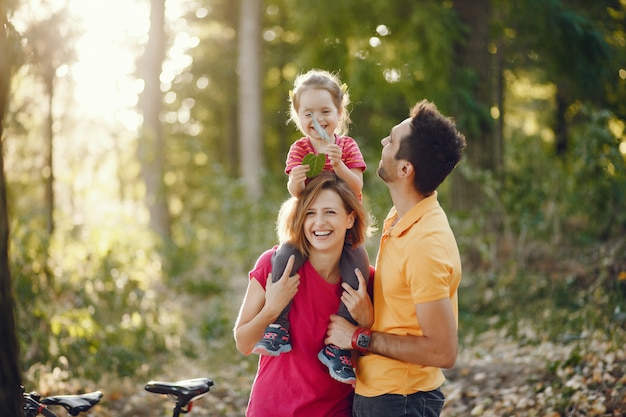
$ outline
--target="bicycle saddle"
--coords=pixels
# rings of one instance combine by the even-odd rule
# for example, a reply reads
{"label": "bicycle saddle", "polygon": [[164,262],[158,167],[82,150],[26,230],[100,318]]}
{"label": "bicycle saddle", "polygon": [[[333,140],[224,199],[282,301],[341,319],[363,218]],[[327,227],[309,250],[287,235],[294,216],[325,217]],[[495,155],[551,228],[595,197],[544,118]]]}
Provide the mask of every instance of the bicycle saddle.
{"label": "bicycle saddle", "polygon": [[75,395],[58,395],[41,398],[40,403],[46,405],[60,405],[67,409],[70,415],[75,416],[82,412],[86,412],[92,407],[99,402],[103,395],[100,391],[97,391],[88,393]]}
{"label": "bicycle saddle", "polygon": [[212,380],[207,378],[196,378],[173,382],[157,381],[150,381],[146,384],[145,389],[150,392],[161,394],[164,394],[176,399],[178,404],[182,407],[184,407],[189,403],[198,399],[204,396],[210,391],[210,387],[214,384]]}

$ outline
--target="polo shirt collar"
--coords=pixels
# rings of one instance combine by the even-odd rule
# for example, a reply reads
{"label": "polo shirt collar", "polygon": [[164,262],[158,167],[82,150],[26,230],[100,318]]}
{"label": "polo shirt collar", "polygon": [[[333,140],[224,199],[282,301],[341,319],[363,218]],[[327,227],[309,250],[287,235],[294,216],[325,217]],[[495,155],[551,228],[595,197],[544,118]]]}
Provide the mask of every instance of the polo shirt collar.
{"label": "polo shirt collar", "polygon": [[417,222],[428,212],[440,206],[439,205],[437,197],[437,190],[433,194],[420,201],[414,206],[392,227],[393,222],[397,220],[397,212],[395,206],[393,206],[384,222],[384,230],[389,232],[389,236],[399,236]]}

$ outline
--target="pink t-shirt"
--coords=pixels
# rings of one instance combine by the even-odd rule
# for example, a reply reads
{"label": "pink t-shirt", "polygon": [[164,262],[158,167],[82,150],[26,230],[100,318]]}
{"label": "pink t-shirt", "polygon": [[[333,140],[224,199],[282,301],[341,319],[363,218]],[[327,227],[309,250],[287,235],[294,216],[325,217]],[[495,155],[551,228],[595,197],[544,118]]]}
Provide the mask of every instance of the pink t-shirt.
{"label": "pink t-shirt", "polygon": [[[335,142],[342,150],[342,159],[346,166],[350,169],[358,168],[366,171],[366,164],[359,147],[353,138],[346,136],[335,136]],[[310,153],[318,154],[308,137],[303,137],[292,144],[290,148],[286,162],[285,173],[288,175],[294,167],[301,165],[304,157]],[[330,162],[327,156],[325,165],[323,171],[334,171]]]}
{"label": "pink t-shirt", "polygon": [[[351,385],[338,382],[330,377],[327,367],[318,360],[317,354],[323,347],[330,316],[336,314],[340,301],[341,288],[340,283],[330,284],[321,277],[307,260],[299,271],[301,282],[297,293],[293,300],[289,316],[292,351],[276,357],[260,356],[258,370],[254,381],[246,415],[248,417],[291,417],[295,416],[318,417],[351,417],[352,410],[353,389]],[[267,276],[271,269],[271,257],[276,247],[261,255],[250,275],[250,279],[257,279],[265,289]],[[370,276],[374,273],[371,267]]]}

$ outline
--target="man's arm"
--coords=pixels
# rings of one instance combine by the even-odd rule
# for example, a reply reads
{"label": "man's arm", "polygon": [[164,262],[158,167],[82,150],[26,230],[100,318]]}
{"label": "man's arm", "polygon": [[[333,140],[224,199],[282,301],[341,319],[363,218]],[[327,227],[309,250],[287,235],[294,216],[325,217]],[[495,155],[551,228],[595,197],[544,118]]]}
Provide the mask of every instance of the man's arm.
{"label": "man's arm", "polygon": [[[458,344],[457,326],[450,299],[446,298],[441,300],[416,305],[417,316],[423,330],[423,336],[403,335],[396,335],[379,332],[372,333],[368,351],[377,354],[406,362],[442,368],[451,368],[456,360]],[[357,328],[346,320],[336,315],[331,317],[328,333],[325,343],[332,343],[344,349],[352,349],[352,336]]]}

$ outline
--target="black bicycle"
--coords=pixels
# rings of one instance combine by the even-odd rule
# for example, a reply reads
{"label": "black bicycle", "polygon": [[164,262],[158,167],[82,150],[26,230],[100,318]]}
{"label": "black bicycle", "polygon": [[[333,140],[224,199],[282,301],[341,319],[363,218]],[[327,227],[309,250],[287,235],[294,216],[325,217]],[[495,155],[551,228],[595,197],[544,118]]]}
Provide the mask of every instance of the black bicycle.
{"label": "black bicycle", "polygon": [[102,393],[98,391],[88,393],[73,395],[60,395],[43,397],[35,392],[23,393],[23,408],[25,417],[34,417],[41,415],[48,417],[56,417],[58,416],[47,407],[49,406],[63,406],[71,416],[76,416],[82,412],[86,412],[99,402],[102,397]]}
{"label": "black bicycle", "polygon": [[158,381],[151,381],[146,384],[145,389],[150,392],[165,395],[175,402],[172,417],[179,417],[181,413],[186,414],[192,410],[193,402],[205,396],[210,391],[210,387],[214,385],[213,380],[206,378],[193,378],[174,382]]}
{"label": "black bicycle", "polygon": [[[99,390],[89,393],[73,395],[60,395],[43,397],[35,392],[23,393],[23,408],[25,417],[35,417],[41,415],[47,417],[58,417],[55,413],[50,410],[48,406],[63,406],[72,417],[88,411],[99,402],[103,395]],[[178,417],[191,411],[194,402],[206,395],[214,384],[210,378],[196,378],[172,382],[160,381],[149,381],[144,388],[149,392],[164,395],[175,401],[172,417]]]}

